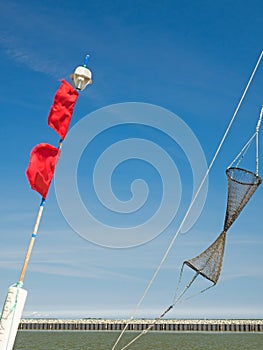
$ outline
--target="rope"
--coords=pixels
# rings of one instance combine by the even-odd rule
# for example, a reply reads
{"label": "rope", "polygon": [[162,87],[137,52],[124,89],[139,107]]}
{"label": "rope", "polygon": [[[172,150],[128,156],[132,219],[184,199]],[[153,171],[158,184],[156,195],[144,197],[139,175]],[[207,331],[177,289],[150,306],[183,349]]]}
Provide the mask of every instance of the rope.
{"label": "rope", "polygon": [[144,330],[138,335],[135,337],[128,343],[123,347],[120,349],[123,350],[127,348],[133,343],[137,340],[143,335],[145,335],[149,332],[148,331],[152,329],[155,324],[171,310],[174,306],[172,303],[158,318],[157,318]]}
{"label": "rope", "polygon": [[[180,302],[183,296],[187,291],[190,287],[199,274],[197,271],[190,281],[178,297],[176,299],[176,295],[175,294],[174,300],[172,305],[171,305],[157,318],[144,330],[138,335],[132,339],[132,340],[119,350],[123,350],[127,348],[142,336],[147,334],[159,320],[163,318],[170,310],[174,308],[174,306]],[[188,300],[206,291],[212,287],[214,286],[214,284],[210,286],[209,286],[195,294],[185,299],[186,300]],[[181,281],[181,273],[180,274],[180,279],[179,277],[178,288]],[[182,273],[183,266],[181,270]]]}
{"label": "rope", "polygon": [[257,136],[256,131],[249,140],[238,154],[232,162],[228,167],[229,168],[231,167],[236,163],[235,167],[238,167],[240,163],[243,159],[249,148],[252,142],[256,136],[256,134]]}
{"label": "rope", "polygon": [[146,334],[154,325],[157,321],[153,321],[155,322],[151,325],[145,330],[144,330],[138,335],[134,338],[127,344],[125,346],[120,349],[123,350],[127,348],[133,343],[141,337],[141,336]]}
{"label": "rope", "polygon": [[261,124],[263,113],[263,105],[261,109],[260,115],[256,129],[256,174],[258,177],[259,163],[259,142],[258,137],[259,129]]}
{"label": "rope", "polygon": [[205,292],[211,288],[215,286],[215,284],[213,284],[209,286],[198,292],[194,294],[189,296],[190,297],[185,298],[184,301],[186,301],[195,297]]}
{"label": "rope", "polygon": [[[179,303],[182,297],[190,287],[194,281],[198,276],[201,273],[197,272],[196,272],[192,279],[178,297],[176,297],[180,286],[184,268],[185,264],[183,264],[181,269],[178,283],[174,298],[173,305],[174,307],[175,305],[175,304]],[[184,301],[188,300],[192,298],[201,294],[209,289],[214,286],[215,286],[215,283],[213,283],[213,284],[194,294],[184,299]]]}
{"label": "rope", "polygon": [[176,305],[181,299],[186,292],[190,287],[195,280],[199,274],[199,272],[196,272],[192,279],[190,281],[186,286],[179,296],[177,298],[175,293],[175,295],[173,303],[173,305]]}
{"label": "rope", "polygon": [[184,263],[181,268],[179,278],[175,292],[174,299],[175,301],[175,298],[179,291],[179,288],[181,284],[184,267]]}
{"label": "rope", "polygon": [[256,174],[258,177],[259,159],[259,146],[258,135],[262,119],[263,113],[263,106],[262,106],[259,117],[255,132],[248,141],[245,145],[232,162],[229,166],[228,168],[232,167],[236,162],[235,168],[236,167],[238,167],[248,150],[255,137],[256,139]]}
{"label": "rope", "polygon": [[[155,279],[167,257],[172,247],[184,224],[203,186],[217,157],[220,150],[226,138],[238,112],[250,85],[256,72],[261,60],[263,55],[263,51],[262,51],[255,66],[247,84],[231,119],[218,147],[206,172],[203,179],[200,184],[195,194],[183,219],[163,256],[159,264],[147,286],[142,295],[139,301],[135,307],[130,318],[130,322],[133,318],[144,299]],[[129,324],[129,320],[125,326],[112,348],[114,350],[122,337],[127,328]]]}

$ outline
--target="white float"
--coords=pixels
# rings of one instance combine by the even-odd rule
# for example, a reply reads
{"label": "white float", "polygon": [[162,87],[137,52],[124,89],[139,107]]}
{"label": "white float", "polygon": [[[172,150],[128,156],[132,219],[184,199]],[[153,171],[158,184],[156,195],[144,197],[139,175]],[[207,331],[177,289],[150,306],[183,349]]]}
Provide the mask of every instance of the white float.
{"label": "white float", "polygon": [[3,308],[0,323],[0,350],[12,350],[15,340],[18,328],[22,314],[27,295],[27,291],[18,285],[19,286],[11,286],[8,291]]}

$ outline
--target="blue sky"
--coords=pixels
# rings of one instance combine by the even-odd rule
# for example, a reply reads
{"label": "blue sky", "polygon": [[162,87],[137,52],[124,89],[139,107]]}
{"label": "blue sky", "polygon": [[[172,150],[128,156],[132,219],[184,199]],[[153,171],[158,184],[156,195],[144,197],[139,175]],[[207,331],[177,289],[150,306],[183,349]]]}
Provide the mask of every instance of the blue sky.
{"label": "blue sky", "polygon": [[[209,163],[229,122],[262,48],[262,1],[165,1],[135,1],[131,2],[122,1],[92,1],[88,2],[56,1],[13,1],[0,5],[0,54],[2,82],[1,96],[1,162],[2,170],[0,216],[1,220],[0,299],[3,303],[8,286],[17,281],[40,201],[39,195],[30,189],[25,174],[31,149],[38,143],[45,142],[56,145],[59,137],[47,126],[47,117],[60,79],[68,79],[77,65],[81,65],[87,52],[91,54],[89,66],[93,73],[93,84],[80,94],[75,108],[71,127],[91,112],[112,104],[128,102],[150,103],[169,110],[179,116],[195,134]],[[191,170],[178,146],[160,132],[134,126],[118,127],[98,136],[83,155],[78,171],[79,187],[83,200],[94,214],[98,213],[115,225],[118,217],[111,218],[102,212],[91,185],[92,169],[99,149],[119,140],[134,137],[153,140],[168,152],[178,168],[182,185],[182,201],[176,217],[164,232],[152,241],[137,247],[122,249],[112,249],[96,245],[80,237],[68,224],[61,212],[56,197],[53,183],[50,189],[39,233],[23,286],[29,293],[24,312],[25,317],[129,317],[152,276],[180,223],[190,201],[193,188]],[[254,131],[262,101],[263,68],[262,63],[210,174],[207,200],[199,220],[187,233],[179,236],[138,312],[137,317],[156,317],[171,303],[182,262],[200,253],[217,237],[223,227],[227,190],[225,170]],[[201,317],[262,318],[262,252],[263,244],[261,223],[262,189],[260,187],[229,232],[222,272],[218,285],[202,296],[187,301],[170,313],[170,317],[196,318]],[[159,173],[144,162],[134,160],[125,166],[121,164],[112,179],[113,192],[123,201],[131,197],[130,182],[139,177],[147,181],[149,189],[149,203],[141,216],[129,217],[126,223],[124,215],[118,216],[122,225],[136,224],[156,210],[162,189]],[[254,154],[253,149],[247,156],[245,165],[253,168]],[[263,173],[261,147],[259,171]]]}

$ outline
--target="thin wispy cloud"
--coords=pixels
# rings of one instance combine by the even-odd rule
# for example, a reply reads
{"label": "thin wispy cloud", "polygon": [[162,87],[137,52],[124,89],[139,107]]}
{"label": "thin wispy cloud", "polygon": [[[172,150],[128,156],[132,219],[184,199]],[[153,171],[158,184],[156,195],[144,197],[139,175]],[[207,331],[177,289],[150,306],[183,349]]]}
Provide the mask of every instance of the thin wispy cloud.
{"label": "thin wispy cloud", "polygon": [[63,73],[59,67],[59,66],[55,60],[48,59],[47,57],[39,56],[35,50],[31,50],[25,47],[21,47],[21,45],[18,39],[12,36],[12,34],[4,33],[4,37],[0,38],[0,44],[4,50],[7,56],[8,56],[13,60],[17,62],[25,65],[32,70],[36,72],[39,72],[47,74],[57,79],[61,77]]}
{"label": "thin wispy cloud", "polygon": [[[47,43],[49,40],[52,44],[52,38],[50,35],[49,29],[44,23],[49,23],[48,19],[44,14],[36,13],[35,7],[31,8],[30,9],[20,3],[16,3],[10,4],[6,3],[5,5],[1,5],[1,10],[3,18],[13,18],[12,22],[12,26],[5,26],[0,32],[0,44],[7,55],[13,60],[25,65],[35,72],[41,72],[52,76],[56,78],[60,78],[61,70],[62,70],[58,62],[53,58],[44,53],[49,51],[43,48],[43,37]],[[34,33],[32,33],[31,29],[31,25],[39,29]],[[14,12],[19,13],[19,16],[13,17]],[[30,40],[24,40],[26,36]],[[30,43],[34,42],[34,46]],[[36,40],[38,38],[41,40]]]}
{"label": "thin wispy cloud", "polygon": [[[75,250],[75,254],[71,254],[71,258],[69,260],[70,251],[67,249],[56,247],[57,248],[48,247],[48,254],[38,250],[35,251],[35,257],[31,263],[29,268],[30,272],[34,272],[52,275],[80,278],[88,278],[104,280],[109,280],[128,281],[132,282],[137,281],[145,281],[145,279],[130,273],[128,269],[126,273],[114,270],[113,266],[107,266],[107,268],[101,264],[94,265],[90,260],[84,261],[77,259],[77,263],[74,262],[78,254],[82,255],[79,250]],[[23,257],[23,250],[18,248],[13,248],[2,253],[1,255],[0,260],[0,268],[7,269],[16,270],[22,265]]]}

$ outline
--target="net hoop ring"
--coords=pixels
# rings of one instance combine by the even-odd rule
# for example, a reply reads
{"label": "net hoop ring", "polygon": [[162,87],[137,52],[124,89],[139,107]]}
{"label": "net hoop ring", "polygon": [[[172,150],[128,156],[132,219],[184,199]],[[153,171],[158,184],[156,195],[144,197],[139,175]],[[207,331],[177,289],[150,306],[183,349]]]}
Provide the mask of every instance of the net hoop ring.
{"label": "net hoop ring", "polygon": [[[242,168],[235,167],[231,167],[226,170],[226,174],[228,178],[232,181],[233,181],[242,185],[257,185],[261,184],[262,180],[259,176],[252,172]],[[241,179],[236,178],[236,173],[241,174],[242,174],[240,177]],[[246,181],[243,181],[242,178],[246,178]]]}

